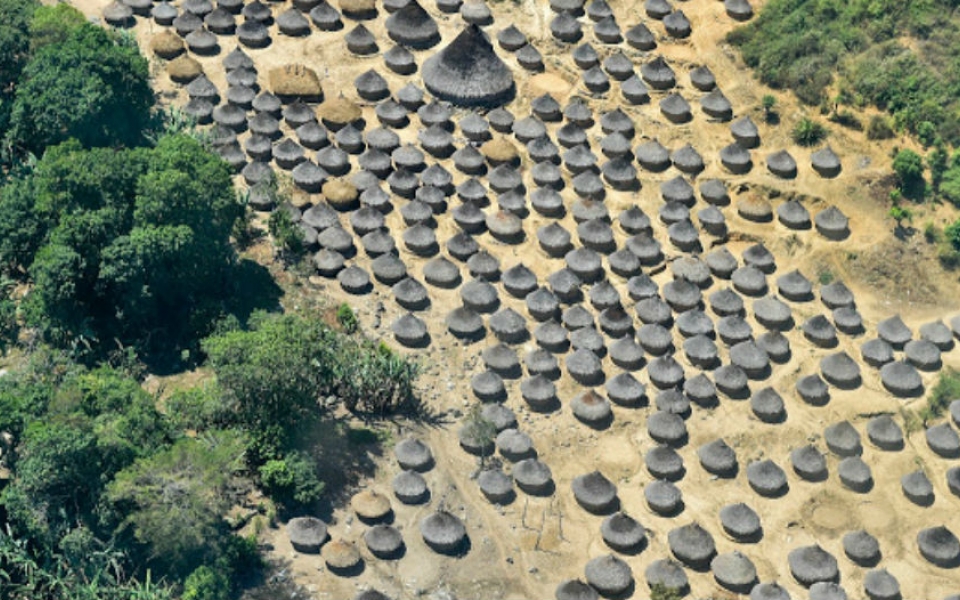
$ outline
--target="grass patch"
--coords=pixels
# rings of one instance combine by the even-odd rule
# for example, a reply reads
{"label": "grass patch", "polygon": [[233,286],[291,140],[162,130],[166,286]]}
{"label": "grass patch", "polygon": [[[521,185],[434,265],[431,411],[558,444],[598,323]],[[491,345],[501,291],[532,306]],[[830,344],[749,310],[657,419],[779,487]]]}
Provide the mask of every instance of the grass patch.
{"label": "grass patch", "polygon": [[937,382],[931,391],[927,399],[927,405],[919,411],[918,415],[924,424],[941,417],[949,405],[953,400],[960,399],[960,372],[952,368],[948,368],[941,373]]}

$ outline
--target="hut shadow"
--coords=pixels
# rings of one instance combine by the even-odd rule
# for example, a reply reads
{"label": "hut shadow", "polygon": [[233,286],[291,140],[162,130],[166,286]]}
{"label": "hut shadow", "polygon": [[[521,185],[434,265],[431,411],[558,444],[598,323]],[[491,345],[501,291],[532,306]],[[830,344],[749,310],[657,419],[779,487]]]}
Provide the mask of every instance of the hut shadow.
{"label": "hut shadow", "polygon": [[556,491],[556,484],[552,479],[543,485],[534,487],[526,486],[517,483],[518,487],[526,494],[533,497],[549,497],[554,495]]}
{"label": "hut shadow", "polygon": [[522,368],[519,363],[517,363],[506,369],[490,369],[504,379],[513,380],[520,379],[523,373]]}
{"label": "hut shadow", "polygon": [[857,493],[864,494],[868,493],[873,490],[875,486],[875,482],[873,478],[872,478],[867,481],[862,483],[847,482],[841,481],[845,487]]}
{"label": "hut shadow", "polygon": [[611,413],[598,420],[590,419],[592,420],[585,420],[577,416],[577,421],[595,431],[604,431],[610,428],[614,419],[613,413]]}
{"label": "hut shadow", "polygon": [[511,504],[516,500],[517,496],[516,492],[512,489],[509,493],[495,500],[488,498],[486,499],[492,504],[498,506],[507,506]]}
{"label": "hut shadow", "polygon": [[859,388],[862,384],[862,379],[859,375],[855,379],[838,381],[828,381],[828,383],[842,390],[854,390]]}
{"label": "hut shadow", "polygon": [[639,556],[649,545],[649,539],[646,537],[634,546],[626,546],[607,544],[612,549],[621,554],[631,556]]}
{"label": "hut shadow", "polygon": [[752,393],[748,385],[741,388],[734,389],[726,388],[719,390],[720,391],[731,400],[741,401],[749,399]]}
{"label": "hut shadow", "polygon": [[790,316],[787,320],[781,321],[762,321],[758,320],[763,326],[775,331],[783,332],[792,331],[796,326],[796,322],[793,316]]}
{"label": "hut shadow", "polygon": [[[559,366],[552,369],[547,370],[536,373],[541,375],[547,379],[551,381],[556,381],[560,379],[561,375],[561,371]],[[533,373],[530,374],[533,375]]]}
{"label": "hut shadow", "polygon": [[491,231],[491,236],[499,242],[510,245],[519,244],[523,243],[526,239],[526,234],[522,229],[514,234],[493,234]]}
{"label": "hut shadow", "polygon": [[395,512],[391,509],[388,513],[378,518],[369,518],[362,516],[354,511],[354,513],[358,520],[364,524],[370,526],[381,524],[392,525],[395,520]]}
{"label": "hut shadow", "polygon": [[472,542],[469,535],[464,535],[464,536],[460,543],[451,548],[444,548],[427,544],[428,547],[434,552],[441,555],[456,558],[461,558],[466,556],[472,548]]}
{"label": "hut shadow", "polygon": [[616,497],[608,503],[602,506],[590,507],[578,501],[578,505],[590,514],[598,516],[606,516],[611,515],[619,511],[621,507],[621,503],[618,497]]}
{"label": "hut shadow", "polygon": [[780,424],[784,423],[787,419],[787,413],[785,409],[780,412],[774,415],[767,415],[761,416],[754,413],[761,422],[769,424]]}
{"label": "hut shadow", "polygon": [[762,528],[762,527],[755,532],[749,535],[741,536],[737,536],[727,535],[730,539],[737,543],[747,543],[754,544],[758,543],[763,539],[765,531]]}
{"label": "hut shadow", "polygon": [[778,364],[786,364],[791,360],[792,356],[792,350],[788,348],[786,352],[781,355],[777,355],[769,354],[770,360]]}
{"label": "hut shadow", "polygon": [[425,335],[417,339],[413,340],[407,340],[404,342],[400,342],[404,347],[412,349],[424,349],[430,346],[432,342],[432,338],[428,332]]}
{"label": "hut shadow", "polygon": [[829,231],[823,230],[818,228],[818,232],[825,238],[832,241],[843,241],[850,237],[850,229],[848,228],[841,231]]}
{"label": "hut shadow", "polygon": [[659,516],[666,518],[673,518],[678,516],[684,512],[685,508],[685,502],[681,500],[670,510],[663,510],[655,509],[651,508],[652,511]]}
{"label": "hut shadow", "polygon": [[366,569],[366,565],[365,561],[361,559],[357,564],[347,568],[337,568],[327,565],[327,569],[332,573],[338,576],[338,577],[351,578],[360,576]]}
{"label": "hut shadow", "polygon": [[401,542],[400,546],[392,552],[383,552],[375,553],[371,550],[372,555],[381,560],[397,561],[405,557],[407,548],[405,543]]}
{"label": "hut shadow", "polygon": [[536,404],[527,403],[527,407],[531,412],[539,414],[548,414],[556,412],[561,408],[561,404],[558,398],[555,396],[545,401],[536,402]]}
{"label": "hut shadow", "polygon": [[872,568],[878,565],[882,559],[882,553],[879,552],[875,555],[870,557],[865,560],[858,560],[854,559],[848,555],[848,558],[853,562],[859,566],[865,568]]}
{"label": "hut shadow", "polygon": [[575,376],[571,375],[575,382],[581,385],[592,387],[603,385],[606,381],[606,377],[605,372],[601,371],[594,374]]}
{"label": "hut shadow", "polygon": [[781,498],[787,495],[791,489],[789,483],[785,483],[785,484],[776,490],[770,491],[766,491],[761,492],[755,489],[756,492],[761,496],[768,499],[776,499]]}
{"label": "hut shadow", "polygon": [[618,593],[614,594],[600,592],[600,596],[609,600],[626,600],[634,596],[636,589],[636,583],[632,578],[626,589]]}
{"label": "hut shadow", "polygon": [[[651,473],[654,477],[665,480],[671,482],[677,482],[683,480],[687,474],[687,470],[685,466],[682,466],[679,470],[671,472],[665,473],[661,473],[657,474]],[[681,505],[683,504],[681,501]]]}

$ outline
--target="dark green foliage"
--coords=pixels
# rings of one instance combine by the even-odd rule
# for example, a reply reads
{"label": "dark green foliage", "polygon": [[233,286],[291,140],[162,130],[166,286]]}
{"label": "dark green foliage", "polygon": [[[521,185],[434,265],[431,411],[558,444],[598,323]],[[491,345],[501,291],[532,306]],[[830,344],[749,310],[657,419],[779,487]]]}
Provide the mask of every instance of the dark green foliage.
{"label": "dark green foliage", "polygon": [[895,155],[892,166],[898,179],[899,187],[905,197],[917,200],[922,199],[925,185],[924,176],[924,162],[922,157],[914,151],[907,149],[902,149]]}
{"label": "dark green foliage", "polygon": [[184,590],[181,596],[181,600],[229,600],[231,587],[226,575],[219,571],[205,565],[202,565],[188,575],[184,583]]}
{"label": "dark green foliage", "polygon": [[680,600],[683,596],[680,592],[673,588],[667,587],[660,583],[656,583],[651,586],[651,591],[650,600]]}
{"label": "dark green foliage", "polygon": [[236,423],[246,429],[259,442],[253,450],[252,461],[257,464],[280,455],[297,427],[317,413],[319,396],[327,385],[326,375],[322,367],[335,360],[335,333],[317,320],[310,320],[293,316],[262,316],[254,319],[249,331],[234,331],[208,338],[203,343],[203,349],[216,375],[224,404],[233,415]]}
{"label": "dark green foliage", "polygon": [[281,459],[269,460],[259,468],[260,482],[262,488],[277,504],[286,509],[310,505],[321,498],[324,488],[323,483],[318,479],[316,471],[316,463],[308,456],[299,452],[293,452]]}
{"label": "dark green foliage", "polygon": [[823,125],[808,118],[803,118],[797,123],[792,132],[792,138],[795,143],[802,146],[812,146],[816,145],[826,137],[827,132]]}
{"label": "dark green foliage", "polygon": [[64,32],[62,28],[54,28],[55,33],[38,48],[23,69],[16,89],[7,137],[12,147],[39,155],[47,147],[74,137],[87,147],[99,146],[134,145],[143,140],[143,132],[150,120],[154,97],[149,85],[148,65],[136,47],[120,41],[118,36],[98,26],[85,24],[70,31],[62,41],[56,41]]}
{"label": "dark green foliage", "polygon": [[[35,11],[41,5],[35,0],[3,0],[0,4],[0,62],[0,140],[4,140],[9,124],[9,119],[17,83],[20,78],[22,70],[28,59],[30,46],[29,25]],[[3,158],[2,154],[9,154],[4,147],[4,152],[0,152],[0,163]]]}
{"label": "dark green foliage", "polygon": [[142,459],[118,474],[108,488],[107,495],[110,501],[126,514],[123,524],[146,549],[150,562],[162,566],[165,571],[186,576],[196,565],[215,560],[223,551],[227,538],[222,517],[234,501],[229,490],[235,476],[242,468],[245,443],[240,436],[226,431],[196,439],[187,438],[179,441],[170,448]]}
{"label": "dark green foliage", "polygon": [[342,400],[348,409],[381,415],[414,406],[416,401],[413,384],[419,373],[418,365],[401,356],[382,343],[346,341],[341,344],[340,351],[341,358],[329,365],[336,395]]}
{"label": "dark green foliage", "polygon": [[294,223],[288,211],[281,208],[272,212],[268,220],[268,230],[273,239],[276,246],[285,257],[295,257],[301,255],[304,249],[304,236],[302,231],[298,225]]}
{"label": "dark green foliage", "polygon": [[346,333],[351,334],[357,330],[358,325],[358,321],[355,313],[347,303],[343,303],[338,306],[336,315],[337,320],[341,327]]}
{"label": "dark green foliage", "polygon": [[[934,124],[940,137],[952,142],[960,141],[960,118],[957,110],[960,85],[960,20],[955,14],[955,3],[951,0],[926,0],[915,2],[899,2],[895,0],[858,1],[824,0],[770,0],[753,22],[732,32],[728,39],[740,48],[745,62],[756,71],[761,81],[769,85],[794,91],[800,100],[811,105],[823,104],[827,89],[839,78],[840,87],[856,105],[873,105],[894,115],[899,126],[917,134],[930,129],[922,123]],[[917,43],[901,46],[900,39],[911,38]]]}
{"label": "dark green foliage", "polygon": [[[120,470],[165,444],[169,433],[151,398],[134,381],[111,369],[102,368],[90,372],[70,375],[58,385],[41,376],[24,374],[14,378],[9,386],[4,383],[0,401],[16,415],[8,418],[17,444],[13,464],[16,477],[1,496],[16,531],[53,550],[58,539],[79,523],[95,529],[99,522],[95,514],[104,485]],[[25,397],[18,402],[16,396],[21,394]]]}
{"label": "dark green foliage", "polygon": [[25,302],[25,319],[59,345],[94,345],[114,338],[149,349],[180,343],[208,330],[211,322],[223,312],[222,299],[235,272],[236,260],[229,238],[240,212],[226,165],[189,136],[166,136],[154,147],[119,151],[103,148],[84,150],[74,141],[50,149],[31,174],[13,179],[0,193],[0,261],[13,276],[27,272],[36,286]]}

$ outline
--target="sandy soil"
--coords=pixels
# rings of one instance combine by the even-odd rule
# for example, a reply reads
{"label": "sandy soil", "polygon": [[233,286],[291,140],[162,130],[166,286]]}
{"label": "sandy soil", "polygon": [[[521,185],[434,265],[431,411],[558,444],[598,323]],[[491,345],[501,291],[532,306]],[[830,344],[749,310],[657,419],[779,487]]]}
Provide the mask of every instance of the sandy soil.
{"label": "sandy soil", "polygon": [[[952,464],[929,451],[920,431],[911,437],[904,452],[884,453],[866,443],[865,424],[870,416],[922,405],[923,399],[903,403],[883,391],[877,371],[864,366],[864,385],[856,391],[833,391],[829,405],[817,408],[803,404],[792,389],[798,377],[814,372],[824,351],[814,347],[797,331],[788,332],[795,357],[764,382],[751,382],[752,390],[771,384],[785,397],[789,418],[781,425],[762,424],[750,412],[749,403],[723,399],[715,410],[695,409],[688,422],[690,441],[681,451],[688,473],[680,483],[687,508],[676,518],[660,518],[645,505],[641,489],[651,481],[641,455],[653,446],[644,424],[652,409],[616,409],[612,427],[599,432],[577,422],[566,403],[581,388],[565,375],[557,385],[564,408],[550,415],[530,413],[520,397],[518,381],[508,382],[509,404],[554,475],[558,492],[548,499],[520,496],[508,507],[493,507],[482,498],[473,479],[478,461],[457,447],[457,420],[473,402],[468,379],[483,368],[478,355],[494,338],[466,345],[447,334],[442,318],[461,302],[457,291],[431,289],[432,306],[424,314],[433,342],[428,350],[410,353],[426,367],[420,385],[431,408],[449,420],[444,427],[403,426],[432,445],[438,466],[426,475],[433,496],[428,506],[409,507],[395,502],[396,524],[404,533],[408,552],[399,562],[378,561],[363,550],[367,568],[359,576],[340,579],[327,571],[319,557],[296,555],[280,530],[265,533],[274,557],[289,561],[290,571],[320,599],[342,599],[371,586],[398,598],[412,598],[447,589],[463,600],[548,598],[561,580],[582,576],[586,561],[607,552],[599,534],[600,517],[587,514],[574,500],[569,485],[575,476],[598,469],[617,484],[623,509],[649,528],[650,546],[638,556],[624,556],[638,582],[635,598],[645,597],[644,569],[653,561],[670,555],[665,539],[669,530],[695,520],[713,534],[720,553],[739,549],[755,562],[761,581],[779,580],[798,599],[807,595],[789,574],[786,556],[791,549],[817,541],[839,559],[843,585],[853,598],[862,596],[863,570],[842,555],[841,536],[862,526],[880,540],[884,566],[899,579],[905,598],[936,598],[960,591],[960,573],[935,568],[921,558],[914,542],[921,527],[954,523],[960,502],[946,487],[944,473]],[[640,2],[610,1],[623,29],[643,20],[658,36],[661,46],[649,55],[621,46],[639,65],[657,53],[664,55],[677,72],[680,91],[689,101],[700,96],[690,85],[685,72],[701,63],[710,67],[738,115],[750,114],[761,129],[763,146],[754,153],[755,169],[746,176],[732,176],[721,169],[717,152],[730,141],[727,124],[706,121],[694,102],[694,122],[680,126],[667,123],[657,109],[658,92],[647,106],[623,108],[635,121],[639,138],[657,138],[670,149],[690,141],[708,163],[701,178],[722,177],[733,191],[744,194],[768,188],[802,196],[812,213],[835,203],[851,218],[852,237],[839,244],[810,232],[791,232],[778,223],[756,224],[738,217],[734,204],[723,209],[732,233],[728,247],[736,256],[757,239],[777,255],[778,275],[797,268],[814,281],[825,268],[854,290],[869,333],[858,337],[841,336],[840,348],[859,358],[859,345],[874,334],[877,321],[898,312],[913,329],[932,319],[947,318],[958,309],[958,284],[939,270],[929,248],[916,239],[902,242],[893,237],[882,187],[875,183],[888,173],[890,143],[867,142],[863,134],[832,126],[829,142],[843,160],[844,172],[835,180],[822,180],[809,167],[809,150],[793,146],[789,134],[794,123],[808,112],[786,94],[777,93],[781,124],[764,125],[759,99],[770,91],[757,83],[722,38],[734,25],[716,0],[690,0],[681,6],[693,24],[693,37],[682,42],[666,39],[661,24],[644,17]],[[491,35],[514,22],[544,55],[547,73],[530,77],[509,56],[504,59],[515,68],[519,94],[509,108],[519,118],[529,113],[529,100],[548,90],[562,103],[575,94],[585,95],[567,48],[550,39],[548,24],[552,17],[546,1],[492,4],[496,20]],[[351,81],[370,67],[378,70],[395,90],[418,75],[403,79],[384,69],[381,56],[358,58],[346,53],[343,37],[352,25],[342,31],[292,40],[276,33],[272,47],[249,51],[262,75],[276,65],[302,62],[321,73],[328,98],[340,93],[359,102]],[[864,496],[844,489],[836,477],[837,457],[829,456],[830,479],[810,484],[792,474],[789,451],[811,442],[826,451],[821,435],[827,425],[848,418],[864,436],[864,458],[872,467],[877,486]],[[382,285],[363,298],[347,297],[335,282],[311,278],[309,292],[335,303],[346,301],[357,307],[363,329],[374,337],[390,340],[389,324],[402,312]],[[470,552],[459,559],[430,553],[419,536],[419,520],[441,506],[465,519],[471,542]],[[535,230],[551,221],[534,213],[524,220],[527,242],[510,246],[481,235],[482,246],[499,257],[504,270],[522,261],[543,280],[563,262],[546,256],[536,244]],[[756,544],[736,544],[723,533],[717,514],[722,505],[744,500],[760,514],[766,536]],[[747,463],[769,457],[787,471],[791,491],[781,499],[766,499],[750,490],[744,472]],[[742,473],[734,480],[712,479],[698,464],[696,448],[721,436],[737,451]],[[612,216],[635,202],[652,217],[660,204],[658,183],[676,175],[672,170],[664,174],[641,173],[643,188],[637,193],[609,192],[606,202]],[[938,500],[928,509],[912,505],[900,493],[899,477],[922,466],[934,484]],[[791,181],[778,180],[766,170],[763,156],[786,147],[800,164],[800,177]],[[365,527],[343,509],[334,512],[332,536],[360,542]],[[729,597],[708,574],[689,572],[693,597]],[[219,61],[237,42],[223,37],[221,56],[200,59],[210,79],[225,90],[225,75]],[[366,485],[387,493],[398,466],[385,459]],[[156,86],[166,101],[183,102],[185,93],[170,82],[155,59]],[[439,22],[445,43],[459,31],[460,18],[440,14],[429,0],[423,4]],[[616,82],[609,94],[588,99],[596,115],[619,104]],[[797,323],[824,310],[819,302],[792,305]],[[401,257],[418,280],[425,261],[401,249]],[[79,0],[73,3],[90,15],[98,15],[107,0]],[[450,219],[440,219],[436,237],[443,243],[457,231]],[[140,20],[135,33],[143,43],[162,28]],[[665,226],[653,225],[669,259],[681,255],[667,243]],[[398,242],[403,224],[396,210],[386,219]],[[523,303],[502,293],[502,303],[526,315]],[[384,41],[383,15],[368,25]],[[944,355],[946,365],[960,366],[960,351]],[[399,132],[404,141],[415,141],[416,125]],[[569,214],[560,221],[572,233],[576,225]],[[599,124],[589,131],[592,143],[600,142]],[[605,359],[605,373],[611,378],[619,370]],[[625,280],[611,276],[626,300]],[[376,123],[371,106],[364,106],[367,123]],[[667,271],[654,276],[661,285],[671,278]],[[689,376],[697,372],[677,353]],[[446,163],[457,184],[465,179]],[[355,263],[368,268],[370,260],[360,255]],[[532,341],[516,349],[521,354],[535,346]],[[567,188],[562,195],[571,204],[574,192]],[[590,25],[584,26],[586,40],[593,41]],[[619,244],[627,236],[615,226]],[[936,375],[923,374],[929,388]],[[604,57],[612,50],[595,44]],[[716,282],[707,294],[728,284]],[[417,52],[420,63],[430,52]],[[277,14],[287,3],[275,3]]]}

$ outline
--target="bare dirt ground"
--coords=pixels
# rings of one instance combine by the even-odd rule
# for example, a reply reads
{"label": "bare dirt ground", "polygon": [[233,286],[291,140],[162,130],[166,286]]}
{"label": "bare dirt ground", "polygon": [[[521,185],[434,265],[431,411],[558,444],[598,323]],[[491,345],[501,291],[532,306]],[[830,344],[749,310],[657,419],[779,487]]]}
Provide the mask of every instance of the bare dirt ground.
{"label": "bare dirt ground", "polygon": [[[798,546],[819,543],[839,559],[843,585],[853,598],[862,597],[864,570],[843,556],[841,536],[862,527],[878,538],[884,556],[880,564],[897,577],[905,598],[937,599],[960,591],[960,573],[934,567],[920,557],[915,541],[918,530],[943,523],[956,528],[959,500],[948,491],[943,474],[952,464],[930,452],[921,432],[912,434],[903,452],[885,453],[865,442],[867,417],[921,406],[923,399],[906,402],[893,398],[882,388],[877,371],[863,366],[864,384],[858,391],[834,391],[827,407],[803,404],[792,388],[798,377],[815,372],[823,353],[796,331],[787,332],[795,357],[764,382],[751,382],[751,388],[773,385],[785,398],[789,417],[782,425],[763,424],[752,415],[748,402],[723,399],[715,410],[695,409],[688,422],[690,442],[680,450],[688,471],[679,484],[687,507],[677,518],[658,517],[644,502],[642,488],[652,481],[641,456],[653,446],[644,423],[653,408],[615,409],[613,425],[595,432],[574,419],[567,403],[581,388],[566,375],[557,383],[563,409],[546,415],[529,412],[519,394],[519,381],[508,381],[509,405],[517,414],[521,429],[532,435],[541,459],[551,467],[558,491],[550,498],[519,496],[510,506],[496,507],[483,500],[473,476],[479,465],[457,443],[458,419],[474,402],[468,381],[483,368],[479,355],[494,339],[466,345],[448,334],[442,318],[461,302],[457,291],[431,289],[431,308],[423,314],[433,341],[428,350],[409,352],[425,366],[420,389],[430,408],[448,421],[433,428],[406,422],[394,439],[411,432],[431,444],[438,464],[426,477],[433,495],[428,505],[413,508],[394,501],[395,525],[403,531],[408,551],[398,562],[379,561],[362,549],[366,567],[360,575],[344,579],[329,572],[319,557],[295,554],[281,529],[263,533],[273,557],[288,562],[288,572],[318,599],[345,599],[371,586],[399,599],[429,596],[442,589],[463,600],[548,598],[562,579],[582,578],[585,562],[608,551],[599,536],[600,519],[578,507],[569,488],[573,477],[598,469],[618,485],[622,508],[649,529],[650,546],[637,556],[623,556],[637,578],[636,598],[647,597],[643,571],[652,561],[670,556],[666,538],[670,529],[696,521],[714,535],[719,553],[739,549],[756,564],[760,581],[778,580],[797,599],[807,595],[788,573],[787,553]],[[635,121],[639,138],[655,138],[671,149],[690,141],[708,163],[700,178],[719,177],[743,193],[769,188],[803,196],[811,213],[837,204],[851,220],[852,237],[840,243],[825,240],[814,231],[792,232],[777,222],[757,224],[738,217],[734,203],[723,210],[733,234],[727,248],[737,256],[755,240],[762,240],[777,258],[777,276],[798,268],[814,282],[825,271],[854,289],[868,333],[857,337],[841,336],[840,349],[859,359],[859,344],[875,335],[875,323],[898,312],[913,329],[928,321],[953,316],[960,306],[956,276],[945,274],[918,235],[904,243],[893,236],[885,198],[874,183],[889,174],[889,151],[904,140],[868,143],[863,134],[832,125],[829,143],[843,160],[844,172],[834,180],[820,179],[809,167],[809,150],[795,146],[789,138],[794,122],[811,112],[783,93],[777,93],[780,125],[764,124],[759,99],[771,91],[759,85],[723,38],[735,25],[716,0],[690,0],[681,6],[693,25],[692,38],[678,42],[665,37],[662,25],[645,17],[640,2],[610,1],[623,30],[642,20],[658,35],[659,49],[646,54],[619,45],[638,65],[662,54],[678,74],[678,87],[687,99],[698,98],[685,73],[698,64],[708,65],[738,116],[749,114],[760,127],[763,144],[754,154],[755,168],[745,176],[731,176],[721,168],[717,152],[730,142],[728,124],[707,121],[695,106],[693,123],[679,126],[664,121],[657,108],[660,92],[649,105],[623,108]],[[532,77],[501,52],[516,74],[518,97],[508,108],[519,117],[529,114],[529,100],[548,91],[563,105],[574,95],[586,96],[597,115],[620,104],[617,89],[597,97],[585,93],[567,47],[551,40],[548,25],[553,16],[545,0],[490,4],[496,18],[491,35],[513,22],[545,56],[546,73]],[[353,26],[349,19],[345,30],[295,40],[275,33],[270,48],[248,51],[262,76],[275,66],[300,62],[320,72],[328,98],[340,94],[359,102],[352,80],[370,67],[379,70],[394,91],[408,81],[385,70],[381,56],[362,58],[347,53],[342,36]],[[810,442],[827,451],[821,437],[825,426],[848,418],[865,439],[864,460],[871,466],[877,485],[866,495],[844,489],[836,476],[837,457],[827,454],[831,477],[824,483],[804,482],[790,470],[789,451]],[[385,288],[378,286],[365,298],[350,297],[333,281],[314,278],[299,293],[355,306],[365,333],[392,342],[389,326],[402,312]],[[464,519],[470,538],[470,552],[458,559],[431,553],[419,536],[418,521],[440,507]],[[500,258],[503,270],[522,262],[544,279],[564,264],[545,255],[536,244],[535,230],[551,221],[533,212],[524,222],[525,244],[505,245],[484,234],[481,245]],[[717,517],[720,507],[743,500],[760,514],[765,534],[757,544],[738,544],[724,534]],[[780,499],[763,499],[747,485],[744,466],[758,458],[773,458],[788,474],[790,492]],[[721,436],[736,450],[742,473],[733,480],[711,478],[698,464],[696,448]],[[605,202],[612,216],[635,203],[654,216],[660,203],[658,184],[676,173],[640,173],[643,188],[637,193],[610,192]],[[926,470],[938,496],[932,507],[919,508],[902,497],[899,478],[920,466]],[[763,157],[785,147],[797,158],[801,175],[787,182],[767,172]],[[331,536],[361,543],[364,526],[344,507],[332,514]],[[708,574],[689,571],[693,597],[731,597]],[[387,494],[398,467],[388,454],[365,485]],[[237,42],[224,36],[220,56],[199,59],[212,81],[226,90],[221,59]],[[439,23],[445,45],[460,31],[460,17],[441,14],[429,0],[423,4]],[[156,87],[166,101],[184,102],[184,91],[170,82],[155,58]],[[825,310],[819,302],[791,304],[797,324]],[[107,0],[78,0],[73,3],[90,16],[98,16]],[[141,19],[135,33],[143,44],[162,28]],[[400,249],[411,274],[420,280],[424,260]],[[457,231],[450,219],[440,219],[436,237],[443,243]],[[669,260],[679,254],[667,243],[664,225],[653,224]],[[389,49],[382,14],[368,25]],[[397,240],[404,226],[396,210],[386,219]],[[526,315],[523,302],[501,293],[502,303]],[[945,364],[960,367],[960,350],[944,355]],[[415,141],[416,125],[399,132],[403,141]],[[942,221],[948,209],[919,216]],[[368,124],[376,123],[372,106],[363,107]],[[601,138],[599,124],[589,131],[592,144]],[[569,214],[560,221],[571,232],[576,227]],[[611,276],[626,300],[625,280]],[[445,161],[457,184],[465,178]],[[654,276],[661,285],[671,279],[667,271]],[[605,358],[608,378],[619,371]],[[520,355],[536,346],[531,342],[516,348]],[[584,24],[585,40],[593,42],[590,24]],[[689,376],[697,372],[677,353]],[[370,260],[360,255],[355,262],[366,269]],[[569,187],[562,194],[570,204],[575,199]],[[928,390],[936,375],[923,374]],[[706,294],[729,285],[718,281]],[[432,52],[417,52],[418,64]],[[616,226],[618,244],[627,236]],[[603,57],[612,51],[596,44]],[[288,4],[275,3],[277,15]],[[634,374],[647,384],[646,372]]]}

